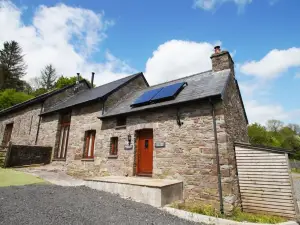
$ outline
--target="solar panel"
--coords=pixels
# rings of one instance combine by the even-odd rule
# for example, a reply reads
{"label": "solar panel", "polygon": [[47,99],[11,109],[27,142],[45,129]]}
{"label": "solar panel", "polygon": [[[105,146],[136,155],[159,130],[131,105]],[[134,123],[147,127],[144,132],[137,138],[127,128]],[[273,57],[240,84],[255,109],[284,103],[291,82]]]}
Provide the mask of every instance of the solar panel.
{"label": "solar panel", "polygon": [[165,87],[152,98],[151,101],[161,101],[170,99],[174,99],[176,96],[182,89],[186,83],[187,82],[179,82],[181,83],[176,83]]}
{"label": "solar panel", "polygon": [[148,91],[144,93],[134,101],[134,103],[130,106],[134,106],[143,105],[149,103],[152,98],[164,88],[158,88],[156,89],[155,89]]}

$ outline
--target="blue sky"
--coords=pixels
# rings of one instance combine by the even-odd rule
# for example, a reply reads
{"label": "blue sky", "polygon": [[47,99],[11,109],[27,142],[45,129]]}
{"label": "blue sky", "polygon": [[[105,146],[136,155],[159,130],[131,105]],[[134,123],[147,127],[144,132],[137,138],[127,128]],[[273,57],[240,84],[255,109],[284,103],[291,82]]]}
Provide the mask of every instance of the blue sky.
{"label": "blue sky", "polygon": [[160,1],[156,0],[148,1],[133,0],[81,1],[77,0],[59,1],[20,0],[0,3],[0,27],[5,26],[5,32],[0,34],[0,43],[12,39],[19,41],[23,47],[29,67],[28,74],[25,79],[29,80],[38,75],[41,68],[47,63],[53,63],[61,74],[72,77],[78,70],[88,79],[91,71],[96,71],[96,84],[101,84],[124,76],[139,71],[145,72],[146,78],[153,84],[207,70],[211,68],[209,57],[215,44],[221,44],[222,48],[230,51],[233,56],[236,66],[236,76],[240,85],[250,122],[258,122],[263,123],[268,119],[279,119],[287,122],[300,123],[300,105],[296,100],[300,83],[300,27],[299,0],[190,0],[172,1],[168,0]]}

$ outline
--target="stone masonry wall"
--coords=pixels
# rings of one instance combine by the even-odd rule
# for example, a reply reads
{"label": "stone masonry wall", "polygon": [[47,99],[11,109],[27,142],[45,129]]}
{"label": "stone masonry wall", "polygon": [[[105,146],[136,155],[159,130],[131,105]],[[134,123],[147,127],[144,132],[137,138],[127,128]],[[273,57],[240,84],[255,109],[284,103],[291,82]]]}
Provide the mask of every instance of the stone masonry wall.
{"label": "stone masonry wall", "polygon": [[247,143],[248,141],[247,121],[245,116],[244,111],[242,104],[242,100],[240,96],[239,95],[237,86],[235,82],[235,79],[233,75],[231,75],[227,87],[226,91],[224,95],[224,110],[226,125],[226,129],[232,141],[245,142]]}
{"label": "stone masonry wall", "polygon": [[[99,167],[102,165],[110,164],[105,153],[101,149],[103,148],[101,140],[105,134],[102,130],[102,121],[98,118],[102,112],[102,101],[97,103],[93,103],[88,106],[80,107],[73,108],[71,122],[69,137],[69,142],[67,155],[67,159],[66,163],[70,174],[76,174],[77,176],[102,175],[107,175],[108,173],[106,167]],[[106,110],[114,106],[125,97],[133,92],[145,87],[146,87],[146,83],[142,77],[139,77],[129,82],[129,83],[110,95],[107,99],[104,104]],[[96,130],[95,151],[95,157],[93,161],[89,160],[82,159],[83,154],[84,142],[84,137],[86,130]],[[116,170],[124,168],[123,162],[130,163],[130,161],[126,162],[128,158],[124,159],[119,159],[120,162],[115,169]]]}
{"label": "stone masonry wall", "polygon": [[43,116],[41,120],[39,135],[37,144],[43,146],[51,146],[53,150],[54,148],[55,150],[56,138],[59,127],[59,114],[57,113],[54,114],[52,114],[45,116]]}
{"label": "stone masonry wall", "polygon": [[227,144],[228,158],[232,161],[231,165],[227,168],[231,175],[229,179],[221,185],[226,185],[227,181],[234,185],[232,185],[232,197],[226,198],[228,204],[232,202],[235,207],[240,204],[240,195],[238,183],[237,169],[236,166],[235,157],[234,142],[248,142],[247,121],[244,112],[242,104],[242,99],[240,98],[233,74],[231,74],[224,97],[223,106],[224,104],[224,114],[225,122],[227,137]]}
{"label": "stone masonry wall", "polygon": [[40,110],[41,110],[41,104],[35,104],[17,112],[10,113],[1,117],[0,120],[0,127],[1,125],[0,133],[0,141],[2,142],[6,124],[13,123],[13,128],[11,137],[11,141],[15,144],[34,145],[35,143],[36,135],[38,126]]}
{"label": "stone masonry wall", "polygon": [[[83,176],[128,175],[132,177],[135,173],[135,157],[136,151],[135,147],[131,150],[125,150],[124,147],[127,143],[127,137],[129,133],[134,141],[136,131],[147,128],[153,129],[153,136],[154,142],[165,142],[165,148],[154,148],[153,159],[153,177],[157,178],[176,179],[184,181],[184,198],[189,201],[200,201],[206,204],[211,204],[219,208],[218,195],[217,168],[214,141],[213,123],[211,113],[211,106],[206,102],[198,102],[180,108],[180,113],[183,124],[180,128],[176,123],[177,108],[162,108],[155,111],[147,112],[141,112],[127,117],[127,124],[125,128],[121,129],[116,128],[116,118],[95,121],[91,120],[92,127],[81,128],[81,131],[69,135],[76,137],[78,141],[76,146],[70,146],[71,151],[68,154],[67,164],[69,173]],[[219,150],[222,157],[220,160],[223,178],[222,181],[225,182],[223,193],[224,198],[232,198],[232,186],[230,176],[232,175],[228,169],[231,165],[232,161],[228,158],[227,145],[227,135],[225,129],[225,119],[223,114],[223,107],[220,102],[217,106],[217,123]],[[83,150],[83,140],[84,130],[92,128],[96,130],[95,153],[94,161],[85,161],[79,160]],[[112,158],[109,155],[111,137],[118,137],[118,158]],[[90,120],[83,115],[77,117],[74,112],[72,119],[73,128],[75,128],[75,121],[85,118],[85,122]],[[232,210],[232,204],[225,204],[225,209]],[[77,130],[82,124],[78,122],[76,126]],[[77,148],[79,157],[75,157]]]}
{"label": "stone masonry wall", "polygon": [[73,109],[72,113],[70,129],[69,136],[69,141],[67,153],[67,159],[66,163],[70,174],[75,174],[78,176],[86,176],[91,175],[98,174],[100,168],[96,166],[102,162],[99,156],[101,147],[97,141],[95,142],[94,149],[95,157],[94,161],[84,160],[83,158],[83,154],[85,138],[85,132],[89,130],[96,130],[96,140],[102,136],[101,127],[102,123],[98,118],[100,115],[102,107],[102,103],[98,102],[85,107]]}
{"label": "stone masonry wall", "polygon": [[[38,103],[33,105],[28,106],[23,109],[0,117],[0,141],[2,142],[6,124],[13,123],[13,128],[11,137],[11,141],[15,144],[30,145],[34,145],[35,143],[39,120],[39,115],[41,111],[42,103]],[[41,120],[41,124],[39,134],[41,137],[38,138],[38,143],[42,145],[48,145],[53,146],[55,142],[55,138],[53,139],[53,134],[57,132],[58,115],[47,116]],[[74,87],[72,87],[67,89],[62,92],[52,96],[47,99],[44,103],[43,108],[48,108],[67,98],[74,95]],[[81,82],[80,84],[79,92],[88,88],[86,82]]]}
{"label": "stone masonry wall", "polygon": [[[70,87],[63,91],[50,97],[45,100],[44,105],[44,111],[45,111],[63,101],[65,101],[76,94],[77,94],[80,92],[88,89],[86,82],[80,82],[80,83]],[[76,85],[78,88],[77,92],[75,94],[74,89]]]}
{"label": "stone masonry wall", "polygon": [[129,95],[136,91],[147,87],[147,85],[141,75],[130,82],[126,85],[122,87],[117,91],[110,95],[105,102],[104,107],[105,112],[119,102],[121,102],[123,98],[124,99]]}

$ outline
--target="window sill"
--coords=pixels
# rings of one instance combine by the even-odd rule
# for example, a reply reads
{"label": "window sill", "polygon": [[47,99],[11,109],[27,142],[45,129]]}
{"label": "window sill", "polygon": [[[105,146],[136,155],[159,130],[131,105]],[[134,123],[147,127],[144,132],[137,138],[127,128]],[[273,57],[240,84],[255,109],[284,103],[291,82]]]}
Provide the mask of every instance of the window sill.
{"label": "window sill", "polygon": [[126,129],[126,125],[121,125],[123,126],[116,126],[115,129],[118,130],[122,129]]}
{"label": "window sill", "polygon": [[80,160],[82,161],[94,161],[94,158],[84,158],[82,159]]}
{"label": "window sill", "polygon": [[53,161],[66,161],[66,159],[55,158],[53,159],[51,160]]}
{"label": "window sill", "polygon": [[118,155],[110,155],[109,154],[108,159],[114,159],[118,158]]}

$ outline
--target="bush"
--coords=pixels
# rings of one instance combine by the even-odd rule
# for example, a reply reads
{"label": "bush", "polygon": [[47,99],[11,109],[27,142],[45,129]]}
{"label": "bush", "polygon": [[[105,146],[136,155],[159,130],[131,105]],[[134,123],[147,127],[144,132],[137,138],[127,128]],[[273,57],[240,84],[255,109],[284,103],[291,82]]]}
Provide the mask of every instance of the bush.
{"label": "bush", "polygon": [[16,90],[12,89],[7,89],[5,90],[0,92],[0,110],[2,110],[4,109],[20,103],[21,103],[30,99],[34,97],[32,96],[22,92],[17,92]]}

